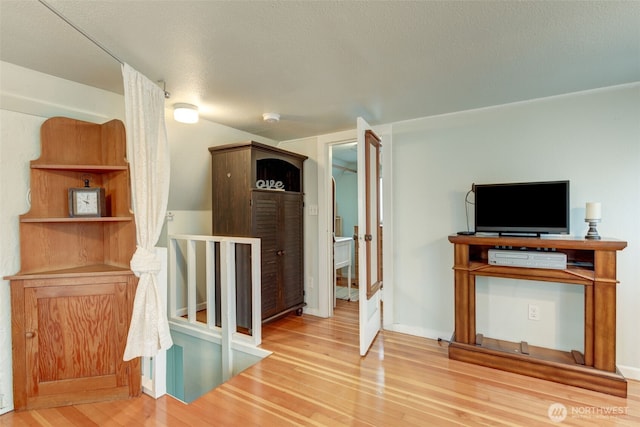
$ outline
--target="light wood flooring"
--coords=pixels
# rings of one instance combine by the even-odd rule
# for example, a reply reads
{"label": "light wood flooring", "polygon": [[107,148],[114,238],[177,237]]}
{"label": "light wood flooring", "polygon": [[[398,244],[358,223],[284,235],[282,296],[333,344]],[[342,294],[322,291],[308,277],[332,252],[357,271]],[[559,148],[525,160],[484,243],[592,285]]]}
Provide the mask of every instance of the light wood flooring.
{"label": "light wood flooring", "polygon": [[[358,356],[357,302],[338,301],[336,316],[331,319],[292,315],[265,326],[263,333],[263,347],[275,353],[188,406],[168,396],[155,400],[147,396],[128,400],[5,414],[0,417],[0,426],[293,426],[396,426],[499,425],[522,426],[551,425],[572,426],[640,426],[640,382],[629,381],[629,397],[625,399],[578,388],[449,360],[445,343],[386,331],[380,334],[366,357]],[[553,423],[547,414],[552,404],[562,404],[568,413],[563,422]]]}

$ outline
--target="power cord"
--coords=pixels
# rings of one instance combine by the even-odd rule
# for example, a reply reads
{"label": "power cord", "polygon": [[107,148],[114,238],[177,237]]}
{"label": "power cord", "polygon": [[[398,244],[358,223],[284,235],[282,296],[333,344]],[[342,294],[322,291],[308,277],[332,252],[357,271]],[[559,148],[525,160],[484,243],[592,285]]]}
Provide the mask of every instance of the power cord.
{"label": "power cord", "polygon": [[465,212],[467,228],[467,231],[462,231],[457,233],[460,235],[473,235],[476,233],[470,230],[469,220],[468,205],[473,205],[476,203],[469,201],[469,195],[473,192],[475,192],[475,182],[472,186],[471,190],[468,191],[465,196]]}
{"label": "power cord", "polygon": [[467,228],[467,232],[470,232],[469,217],[468,209],[468,205],[474,205],[474,203],[469,201],[469,195],[474,192],[475,183],[474,185],[473,183],[472,188],[472,189],[467,192],[465,196],[465,211]]}

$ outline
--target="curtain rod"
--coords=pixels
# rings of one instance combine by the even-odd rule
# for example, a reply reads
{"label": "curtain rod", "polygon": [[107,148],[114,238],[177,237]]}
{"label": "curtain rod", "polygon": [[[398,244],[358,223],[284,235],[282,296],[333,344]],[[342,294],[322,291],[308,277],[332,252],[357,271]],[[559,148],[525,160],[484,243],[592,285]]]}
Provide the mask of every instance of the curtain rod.
{"label": "curtain rod", "polygon": [[94,44],[122,65],[125,63],[118,57],[100,43],[68,19],[60,12],[43,0],[38,0],[39,2],[60,18],[77,31]]}
{"label": "curtain rod", "polygon": [[[110,56],[122,65],[124,65],[124,61],[122,60],[99,42],[92,37],[86,32],[76,25],[71,21],[67,18],[60,12],[44,0],[38,0],[41,4],[47,8],[74,29],[99,48]],[[166,83],[164,80],[160,80],[159,83],[163,83],[163,89],[165,98],[168,99],[170,98],[170,93],[166,91]]]}

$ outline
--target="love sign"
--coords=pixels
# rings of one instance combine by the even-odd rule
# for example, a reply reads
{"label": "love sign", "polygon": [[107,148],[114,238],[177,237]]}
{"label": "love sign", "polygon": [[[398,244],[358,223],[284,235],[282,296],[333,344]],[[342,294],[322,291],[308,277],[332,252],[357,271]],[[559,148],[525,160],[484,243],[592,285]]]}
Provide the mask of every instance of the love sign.
{"label": "love sign", "polygon": [[270,180],[263,180],[261,179],[256,181],[256,187],[260,189],[269,189],[284,190],[284,185],[282,181]]}

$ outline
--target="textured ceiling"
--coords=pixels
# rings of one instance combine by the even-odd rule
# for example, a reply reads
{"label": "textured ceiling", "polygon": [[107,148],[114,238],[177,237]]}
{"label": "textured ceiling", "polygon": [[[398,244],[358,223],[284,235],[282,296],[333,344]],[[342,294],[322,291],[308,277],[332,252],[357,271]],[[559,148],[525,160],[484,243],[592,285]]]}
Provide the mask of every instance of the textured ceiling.
{"label": "textured ceiling", "polygon": [[[354,128],[356,116],[362,116],[373,125],[632,82],[640,80],[640,2],[506,1],[340,1],[200,1],[48,0],[49,4],[124,61],[155,81],[163,79],[172,95],[167,104],[186,102],[199,105],[203,118],[279,141]],[[36,0],[0,0],[0,60],[117,93],[123,93],[120,65]],[[263,112],[279,112],[283,119],[277,124],[262,123]]]}

